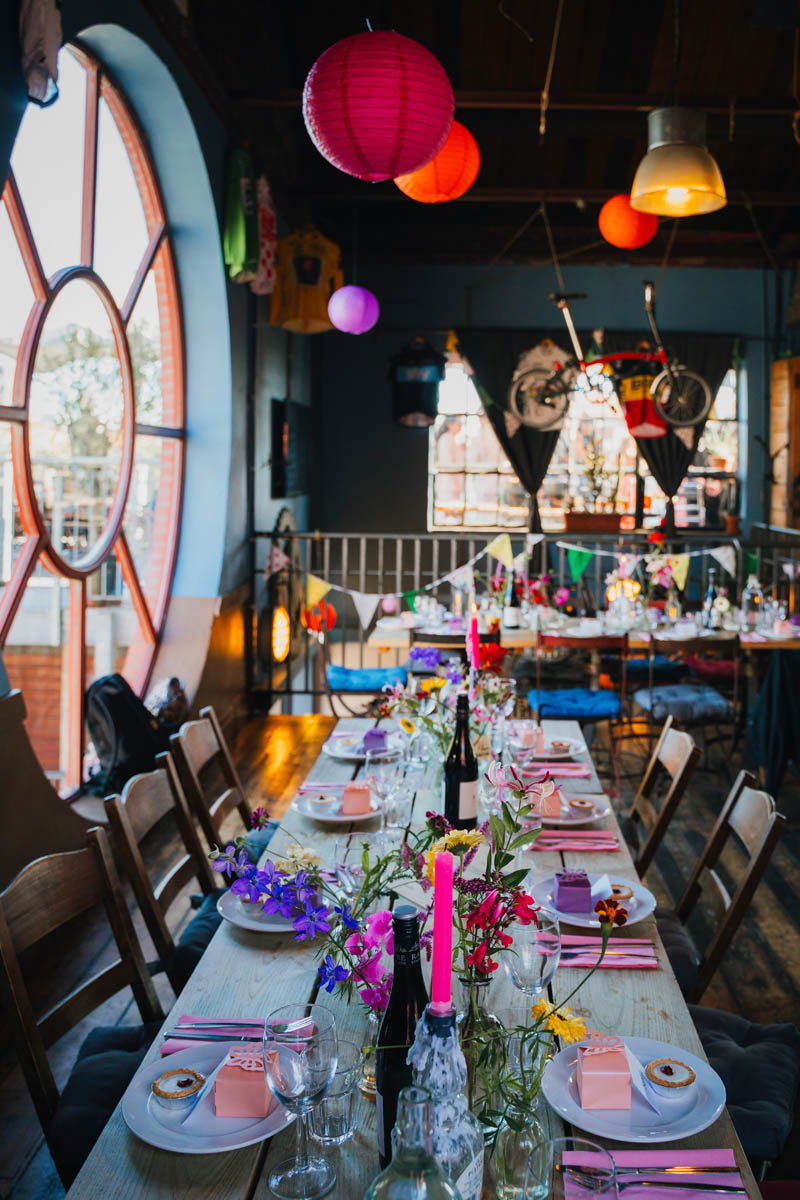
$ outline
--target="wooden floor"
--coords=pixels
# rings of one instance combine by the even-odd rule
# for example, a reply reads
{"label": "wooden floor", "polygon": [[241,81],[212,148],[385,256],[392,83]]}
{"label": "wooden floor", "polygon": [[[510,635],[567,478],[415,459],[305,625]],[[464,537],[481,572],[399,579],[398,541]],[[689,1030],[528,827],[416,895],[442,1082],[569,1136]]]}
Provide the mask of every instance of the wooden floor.
{"label": "wooden floor", "polygon": [[[787,818],[787,829],[747,916],[703,1002],[764,1023],[790,1021],[800,1025],[800,906],[797,899],[800,851],[800,781],[789,779],[778,801]],[[334,721],[326,716],[275,716],[251,721],[235,742],[235,755],[251,806],[266,805],[274,817],[282,817],[298,785],[305,777]],[[42,1200],[63,1195],[11,1047],[0,1038],[0,1195],[20,1200]],[[711,770],[699,772],[646,879],[661,903],[674,903],[721,806],[728,787],[721,761],[711,750]],[[77,978],[112,955],[104,924],[95,919],[59,938],[58,951],[32,964],[39,1002],[46,1005],[49,992],[73,974]],[[67,1078],[79,1044],[92,1024],[138,1023],[138,1013],[128,993],[122,993],[55,1047],[52,1059],[59,1085]],[[156,829],[145,851],[148,864],[171,861],[178,845],[172,829]],[[632,777],[623,781],[618,807],[631,797],[642,768],[642,746],[632,743],[624,745],[623,766]],[[190,917],[188,890],[169,913],[177,929]],[[175,999],[164,976],[155,979],[165,1011]],[[148,959],[155,954],[134,908],[134,919]],[[793,1151],[779,1173],[797,1178],[800,1173]],[[231,837],[238,831],[235,813],[225,831]],[[596,745],[597,762],[603,762],[604,746]]]}

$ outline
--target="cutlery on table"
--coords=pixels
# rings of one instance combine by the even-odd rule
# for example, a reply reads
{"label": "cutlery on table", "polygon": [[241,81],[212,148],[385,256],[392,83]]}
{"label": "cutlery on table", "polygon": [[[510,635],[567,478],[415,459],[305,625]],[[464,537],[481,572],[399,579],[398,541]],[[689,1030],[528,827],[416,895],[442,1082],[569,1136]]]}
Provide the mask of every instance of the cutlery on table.
{"label": "cutlery on table", "polygon": [[178,1030],[215,1030],[232,1028],[244,1030],[258,1028],[263,1030],[264,1021],[258,1019],[248,1020],[196,1020],[180,1022],[176,1028]]}
{"label": "cutlery on table", "polygon": [[653,1174],[662,1175],[706,1173],[713,1174],[739,1173],[739,1168],[735,1166],[723,1166],[703,1165],[695,1166],[689,1165],[665,1167],[657,1166],[620,1166],[616,1168],[618,1177],[630,1174]]}
{"label": "cutlery on table", "polygon": [[620,1191],[636,1188],[642,1189],[651,1188],[677,1190],[707,1194],[721,1194],[747,1196],[746,1188],[740,1187],[690,1181],[680,1181],[660,1179],[656,1180],[647,1180],[643,1179],[625,1180],[617,1174],[617,1186]]}
{"label": "cutlery on table", "polygon": [[252,1034],[240,1034],[206,1033],[195,1031],[184,1032],[184,1027],[178,1027],[161,1035],[166,1039],[177,1039],[183,1041],[203,1041],[208,1042],[212,1041],[227,1042],[262,1042],[264,1033]]}

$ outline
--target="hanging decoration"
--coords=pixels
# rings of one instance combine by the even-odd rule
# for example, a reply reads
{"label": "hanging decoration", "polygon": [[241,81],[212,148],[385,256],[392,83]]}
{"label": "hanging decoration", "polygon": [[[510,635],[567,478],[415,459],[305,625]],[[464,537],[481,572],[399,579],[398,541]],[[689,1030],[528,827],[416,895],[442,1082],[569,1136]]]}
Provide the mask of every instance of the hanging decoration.
{"label": "hanging decoration", "polygon": [[278,546],[273,544],[270,549],[267,555],[264,571],[264,577],[267,579],[272,575],[289,566],[290,560],[287,554]]}
{"label": "hanging decoration", "polygon": [[413,428],[425,428],[433,424],[438,413],[439,384],[445,377],[446,359],[421,337],[415,337],[390,359],[388,376],[391,383],[393,418],[396,423]]}
{"label": "hanging decoration", "polygon": [[327,593],[331,589],[331,585],[324,580],[310,573],[306,577],[306,604],[309,609],[313,608]]}
{"label": "hanging decoration", "polygon": [[678,590],[682,592],[685,588],[690,562],[691,554],[685,553],[686,554],[669,555],[665,556],[666,562],[672,572],[673,579]]}
{"label": "hanging decoration", "polygon": [[306,79],[303,94],[303,114],[307,130],[318,151],[337,169],[362,180],[381,181],[414,172],[434,158],[444,145],[452,125],[454,106],[453,91],[444,69],[432,53],[417,42],[393,31],[371,31],[346,37],[326,50],[314,63]]}
{"label": "hanging decoration", "polygon": [[723,178],[716,162],[706,147],[706,117],[704,113],[677,107],[655,109],[648,114],[648,151],[637,169],[631,192],[631,205],[636,211],[671,217],[684,217],[712,212],[726,206],[726,194]]}
{"label": "hanging decoration", "polygon": [[369,627],[379,603],[381,597],[375,594],[356,592],[355,591],[350,593],[355,608],[362,626],[365,630]]}
{"label": "hanging decoration", "polygon": [[614,246],[623,249],[638,249],[652,240],[658,230],[658,219],[654,214],[639,212],[631,207],[629,194],[618,194],[605,202],[600,211],[598,219],[599,230],[604,239]]}
{"label": "hanging decoration", "polygon": [[333,292],[327,306],[329,319],[336,329],[349,334],[359,335],[372,329],[379,319],[380,309],[378,301],[374,294],[366,288],[354,285],[346,285]]}
{"label": "hanging decoration", "polygon": [[510,536],[508,533],[498,535],[495,539],[486,546],[486,552],[502,563],[507,569],[511,569],[514,559]]}
{"label": "hanging decoration", "polygon": [[431,204],[444,203],[454,200],[466,193],[475,181],[480,168],[480,154],[477,143],[469,130],[459,122],[454,120],[444,146],[432,160],[414,172],[396,177],[394,182],[403,193],[418,202]]}
{"label": "hanging decoration", "polygon": [[736,571],[736,553],[733,546],[721,546],[710,551],[710,555],[715,559],[722,569],[726,571],[731,577],[735,577]]}
{"label": "hanging decoration", "polygon": [[416,612],[416,601],[419,591],[417,590],[410,590],[410,591],[402,593],[402,597],[408,609],[412,612]]}
{"label": "hanging decoration", "polygon": [[587,567],[593,556],[592,552],[581,548],[570,548],[567,552],[567,557],[571,576],[573,583],[577,583]]}
{"label": "hanging decoration", "polygon": [[334,627],[337,617],[336,610],[333,605],[323,599],[319,602],[302,610],[301,617],[301,623],[312,632],[317,633],[330,631]]}
{"label": "hanging decoration", "polygon": [[387,615],[391,615],[397,613],[398,603],[398,598],[394,595],[387,595],[382,598],[381,603],[382,611]]}

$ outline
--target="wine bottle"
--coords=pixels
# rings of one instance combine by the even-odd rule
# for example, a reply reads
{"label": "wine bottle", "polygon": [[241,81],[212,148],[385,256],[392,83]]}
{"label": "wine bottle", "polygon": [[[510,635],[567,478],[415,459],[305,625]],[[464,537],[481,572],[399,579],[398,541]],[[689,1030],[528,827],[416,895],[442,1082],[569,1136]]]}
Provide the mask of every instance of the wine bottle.
{"label": "wine bottle", "polygon": [[458,1193],[433,1156],[432,1147],[432,1132],[433,1126],[431,1094],[427,1089],[420,1087],[405,1087],[399,1095],[397,1122],[392,1135],[394,1154],[392,1161],[372,1183],[365,1194],[364,1200],[395,1200],[399,1195],[408,1200],[460,1200]]}
{"label": "wine bottle", "polygon": [[480,1200],[482,1192],[484,1148],[483,1125],[469,1110],[464,1089],[467,1077],[466,1062],[459,1043],[455,1010],[442,1014],[433,1014],[430,1004],[417,1026],[415,1040],[409,1055],[415,1085],[429,1087],[433,1103],[433,1131],[432,1144],[434,1157],[463,1200]]}
{"label": "wine bottle", "polygon": [[516,586],[516,575],[513,566],[509,573],[504,597],[503,624],[504,628],[519,628],[521,623],[521,603]]}
{"label": "wine bottle", "polygon": [[455,829],[472,829],[477,825],[478,796],[478,770],[477,759],[472,747],[469,734],[469,697],[462,693],[457,697],[455,733],[445,761],[443,777],[444,813],[447,820]]}
{"label": "wine bottle", "polygon": [[708,577],[708,586],[702,612],[702,625],[706,628],[712,628],[717,615],[715,607],[715,602],[717,595],[717,590],[715,581],[716,573],[715,568],[709,568]]}
{"label": "wine bottle", "polygon": [[376,1078],[376,1119],[379,1156],[382,1169],[392,1158],[391,1132],[396,1122],[398,1099],[401,1090],[411,1084],[411,1069],[406,1062],[408,1050],[414,1039],[416,1026],[426,1007],[428,998],[421,970],[418,911],[414,906],[406,904],[395,906],[392,918],[394,941],[394,967],[393,980],[388,1002],[379,1030],[375,1064]]}

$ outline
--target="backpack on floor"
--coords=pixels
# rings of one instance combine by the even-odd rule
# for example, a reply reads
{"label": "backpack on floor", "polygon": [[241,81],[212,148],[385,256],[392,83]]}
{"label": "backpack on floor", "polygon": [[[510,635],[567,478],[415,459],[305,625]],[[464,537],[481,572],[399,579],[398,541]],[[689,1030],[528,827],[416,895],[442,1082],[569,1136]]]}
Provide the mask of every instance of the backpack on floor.
{"label": "backpack on floor", "polygon": [[96,679],[90,686],[86,695],[86,719],[89,735],[100,763],[99,770],[89,778],[87,789],[91,794],[106,795],[120,791],[127,780],[136,774],[153,770],[155,766],[155,756],[169,747],[169,736],[120,674],[114,674]]}

